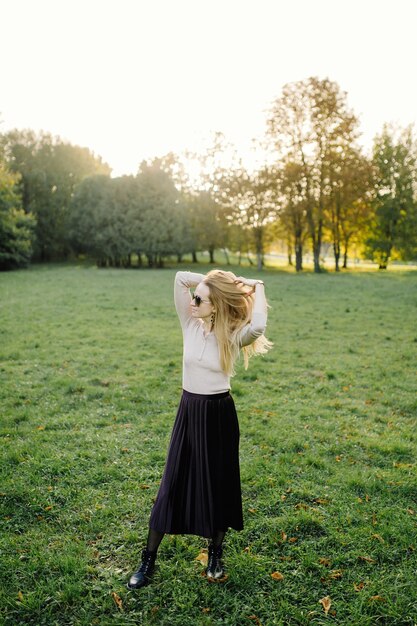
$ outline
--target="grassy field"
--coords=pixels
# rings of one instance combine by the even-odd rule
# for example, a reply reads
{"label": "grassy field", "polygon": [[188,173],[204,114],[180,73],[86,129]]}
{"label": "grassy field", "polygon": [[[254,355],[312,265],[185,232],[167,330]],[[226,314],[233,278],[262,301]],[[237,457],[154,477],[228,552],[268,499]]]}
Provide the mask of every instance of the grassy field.
{"label": "grassy field", "polygon": [[230,577],[224,585],[208,585],[198,556],[207,541],[193,536],[168,536],[163,540],[153,584],[138,592],[127,592],[125,581],[137,564],[147,532],[148,518],[162,472],[171,429],[181,390],[181,335],[172,300],[174,269],[133,271],[64,266],[41,267],[0,275],[0,400],[1,404],[0,567],[0,623],[6,625],[208,625],[251,626],[320,624],[414,626],[417,622],[417,523],[416,424],[417,273],[409,271],[295,275],[281,270],[263,272],[271,307],[267,334],[275,346],[267,356],[254,359],[246,373],[240,365],[232,386],[241,426],[241,467],[245,530],[227,533],[224,558]]}

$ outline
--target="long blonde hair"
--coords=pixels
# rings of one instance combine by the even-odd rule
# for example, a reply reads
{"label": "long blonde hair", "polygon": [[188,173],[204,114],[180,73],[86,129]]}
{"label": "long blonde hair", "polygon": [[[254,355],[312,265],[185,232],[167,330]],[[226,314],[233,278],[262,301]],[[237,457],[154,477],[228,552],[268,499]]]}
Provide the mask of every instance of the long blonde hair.
{"label": "long blonde hair", "polygon": [[[239,334],[243,327],[251,321],[254,302],[254,295],[250,287],[235,282],[237,277],[232,272],[219,270],[211,270],[202,281],[210,288],[210,298],[215,310],[213,329],[218,341],[220,356],[220,363],[223,371],[229,375],[234,376],[234,366],[240,351]],[[263,334],[251,344],[242,348],[245,369],[247,369],[250,356],[258,354],[265,354],[273,345]]]}

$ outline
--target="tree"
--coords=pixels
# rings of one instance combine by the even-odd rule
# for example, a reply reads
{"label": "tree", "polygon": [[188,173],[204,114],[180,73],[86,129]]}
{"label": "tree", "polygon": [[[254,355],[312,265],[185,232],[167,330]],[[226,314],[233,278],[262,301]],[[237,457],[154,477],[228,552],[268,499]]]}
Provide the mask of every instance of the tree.
{"label": "tree", "polygon": [[371,257],[378,262],[380,269],[386,269],[394,250],[404,258],[416,258],[417,254],[416,164],[416,146],[411,127],[398,131],[392,127],[385,125],[381,134],[375,138],[373,156],[373,161],[376,172],[376,185],[373,206],[373,212],[372,231],[366,242],[366,248]]}
{"label": "tree", "polygon": [[268,135],[281,159],[297,164],[301,169],[303,180],[302,184],[305,201],[306,219],[313,252],[315,272],[321,272],[320,257],[323,235],[326,205],[330,191],[329,175],[332,169],[332,156],[338,149],[351,145],[357,138],[358,120],[347,107],[346,94],[340,90],[338,84],[327,79],[322,80],[316,77],[311,77],[306,80],[284,85],[282,96],[275,101],[272,107],[268,121]]}
{"label": "tree", "polygon": [[[286,234],[287,240],[288,251],[295,250],[296,271],[302,271],[303,251],[304,245],[308,234],[306,217],[307,209],[305,179],[302,165],[289,161],[283,164],[281,171],[277,171],[276,177],[278,182],[277,199],[280,206],[279,217],[279,221]],[[289,251],[289,261],[291,260]]]}
{"label": "tree", "polygon": [[6,168],[3,163],[0,163],[0,270],[8,270],[27,266],[31,258],[34,235],[35,221],[33,217],[25,214],[22,208],[22,202],[18,191],[19,177],[9,172]]}
{"label": "tree", "polygon": [[373,179],[373,171],[371,163],[354,146],[344,146],[339,148],[332,156],[329,171],[329,181],[330,191],[325,213],[326,219],[326,224],[332,243],[335,261],[335,270],[340,271],[340,259],[343,252],[343,268],[347,268],[347,260],[349,244],[353,240],[359,241],[369,219],[370,207]]}
{"label": "tree", "polygon": [[12,171],[20,174],[20,188],[25,212],[33,214],[36,218],[36,236],[35,255],[37,259],[44,261],[65,257],[69,251],[67,240],[67,221],[72,195],[77,184],[88,176],[95,174],[110,174],[110,167],[87,149],[65,143],[58,137],[53,138],[50,134],[44,133],[36,134],[30,130],[19,131],[15,129],[4,136],[4,146],[7,163]]}

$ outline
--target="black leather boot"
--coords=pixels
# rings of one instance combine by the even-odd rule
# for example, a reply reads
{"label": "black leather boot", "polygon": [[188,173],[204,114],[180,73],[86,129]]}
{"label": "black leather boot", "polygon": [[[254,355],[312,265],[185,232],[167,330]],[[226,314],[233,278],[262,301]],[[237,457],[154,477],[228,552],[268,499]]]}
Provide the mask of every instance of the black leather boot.
{"label": "black leather boot", "polygon": [[150,582],[151,577],[154,570],[157,553],[148,551],[146,548],[142,551],[142,562],[138,570],[133,573],[129,580],[127,584],[127,588],[131,590],[137,589],[142,587],[146,585]]}
{"label": "black leather boot", "polygon": [[217,547],[210,543],[208,550],[208,565],[206,569],[206,575],[209,581],[213,581],[220,582],[227,578],[221,558],[223,553],[222,546]]}

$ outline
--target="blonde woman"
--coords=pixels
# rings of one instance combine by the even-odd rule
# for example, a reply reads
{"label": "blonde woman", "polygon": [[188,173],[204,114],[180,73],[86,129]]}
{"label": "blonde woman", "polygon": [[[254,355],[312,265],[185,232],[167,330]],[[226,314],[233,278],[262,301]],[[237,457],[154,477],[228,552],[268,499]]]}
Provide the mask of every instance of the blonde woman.
{"label": "blonde woman", "polygon": [[174,295],[176,308],[183,332],[183,391],[172,433],[165,468],[159,490],[150,518],[147,545],[142,552],[142,562],[127,584],[129,589],[137,589],[147,584],[153,572],[158,548],[164,534],[194,534],[210,539],[209,555],[206,573],[208,581],[220,581],[226,578],[222,560],[222,544],[227,529],[243,530],[243,522],[238,451],[239,447],[239,427],[234,402],[230,393],[230,381],[238,354],[242,351],[246,368],[251,355],[265,353],[272,345],[264,336],[267,318],[267,307],[263,281],[236,277],[232,272],[214,270],[205,275],[188,272],[176,273]]}

